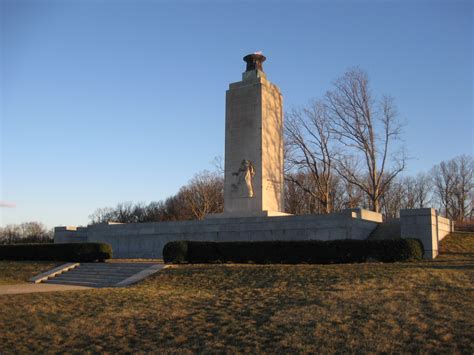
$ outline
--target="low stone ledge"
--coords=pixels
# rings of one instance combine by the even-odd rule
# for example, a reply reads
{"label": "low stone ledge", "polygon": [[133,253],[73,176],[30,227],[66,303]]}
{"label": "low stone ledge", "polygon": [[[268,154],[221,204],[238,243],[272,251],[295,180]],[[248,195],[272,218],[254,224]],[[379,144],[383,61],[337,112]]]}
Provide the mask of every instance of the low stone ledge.
{"label": "low stone ledge", "polygon": [[115,285],[113,286],[116,287],[125,287],[134,284],[163,269],[164,265],[160,264],[155,264],[157,265],[153,265],[148,268],[137,273],[131,276],[126,279],[121,281]]}
{"label": "low stone ledge", "polygon": [[409,216],[417,216],[422,215],[426,216],[431,215],[436,215],[436,210],[432,208],[420,208],[416,209],[401,209],[400,212],[400,217]]}

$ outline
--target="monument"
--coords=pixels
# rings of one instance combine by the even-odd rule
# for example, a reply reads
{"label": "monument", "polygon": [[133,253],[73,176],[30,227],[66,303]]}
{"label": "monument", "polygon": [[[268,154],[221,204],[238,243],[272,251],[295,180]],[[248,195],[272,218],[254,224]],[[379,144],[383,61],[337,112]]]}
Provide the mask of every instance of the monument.
{"label": "monument", "polygon": [[[114,258],[161,258],[163,249],[167,242],[180,240],[209,241],[329,240],[374,238],[377,227],[384,238],[382,214],[357,208],[326,215],[312,215],[294,216],[283,213],[284,182],[283,177],[283,137],[282,96],[277,86],[268,81],[263,70],[263,63],[266,58],[258,52],[243,57],[247,65],[241,81],[230,84],[226,96],[224,212],[206,216],[205,220],[193,221],[159,222],[120,224],[98,224],[85,227],[55,227],[54,243],[95,242],[105,242],[112,246]],[[399,219],[393,222],[398,225],[398,238],[418,238],[422,241],[426,258],[437,257],[439,241],[454,229],[451,220],[440,217],[434,209],[401,210]]]}
{"label": "monument", "polygon": [[283,133],[282,96],[278,87],[267,80],[263,68],[263,63],[267,58],[260,53],[248,54],[243,58],[246,63],[246,68],[241,81],[230,84],[226,94],[225,153],[224,213],[210,215],[206,218],[216,218],[262,216],[280,216],[285,215],[283,201],[284,184],[283,175]]}

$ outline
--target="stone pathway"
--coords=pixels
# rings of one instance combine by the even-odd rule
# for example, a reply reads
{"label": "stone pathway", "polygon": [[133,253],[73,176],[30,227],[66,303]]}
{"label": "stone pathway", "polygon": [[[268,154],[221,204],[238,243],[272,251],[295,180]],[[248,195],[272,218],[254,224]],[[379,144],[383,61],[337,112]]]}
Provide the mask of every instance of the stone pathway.
{"label": "stone pathway", "polygon": [[26,283],[21,284],[5,285],[0,285],[0,296],[4,295],[21,294],[31,293],[46,292],[66,291],[73,290],[82,290],[93,289],[90,287],[81,286],[65,285],[42,284]]}

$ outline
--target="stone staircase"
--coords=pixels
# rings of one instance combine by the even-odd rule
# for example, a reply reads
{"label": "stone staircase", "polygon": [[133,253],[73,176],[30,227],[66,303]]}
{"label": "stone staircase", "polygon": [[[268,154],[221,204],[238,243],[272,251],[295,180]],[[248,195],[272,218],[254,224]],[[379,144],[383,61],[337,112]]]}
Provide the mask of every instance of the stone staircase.
{"label": "stone staircase", "polygon": [[69,268],[62,272],[51,275],[40,282],[48,284],[53,284],[72,285],[94,287],[98,288],[103,287],[117,287],[126,286],[135,283],[156,272],[163,268],[163,264],[151,263],[126,263],[113,262],[109,263],[81,263]]}

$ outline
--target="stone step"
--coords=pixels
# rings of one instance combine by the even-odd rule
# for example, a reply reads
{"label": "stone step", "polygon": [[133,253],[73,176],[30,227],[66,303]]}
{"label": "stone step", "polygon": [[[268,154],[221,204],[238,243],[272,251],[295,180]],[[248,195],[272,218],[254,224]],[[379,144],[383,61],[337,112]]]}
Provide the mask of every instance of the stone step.
{"label": "stone step", "polygon": [[79,283],[83,284],[86,283],[98,285],[107,285],[109,286],[114,285],[122,281],[113,280],[95,279],[50,279],[52,280],[47,280],[46,283],[65,284],[74,284]]}
{"label": "stone step", "polygon": [[76,269],[80,268],[82,270],[89,271],[93,271],[102,272],[100,271],[109,272],[137,272],[145,269],[149,267],[133,268],[118,268],[98,267],[99,268],[91,267],[84,267],[80,266],[75,268]]}
{"label": "stone step", "polygon": [[99,268],[118,269],[135,269],[146,268],[148,267],[152,265],[143,265],[139,264],[134,266],[130,265],[110,264],[106,263],[100,264],[102,263],[94,263],[92,264],[81,264],[81,267],[88,268],[95,268],[95,269]]}
{"label": "stone step", "polygon": [[108,267],[129,267],[134,268],[143,267],[147,267],[157,264],[155,263],[131,263],[111,262],[95,262],[91,263],[87,262],[88,263],[81,263],[81,266],[87,266]]}
{"label": "stone step", "polygon": [[127,272],[129,273],[138,272],[138,271],[147,269],[148,268],[130,269],[113,269],[99,268],[95,269],[91,268],[76,268],[73,270],[78,270],[78,269],[91,272]]}
{"label": "stone step", "polygon": [[46,280],[49,282],[49,281],[53,281],[58,283],[65,282],[88,282],[102,284],[102,283],[106,284],[110,284],[114,285],[124,280],[122,279],[113,279],[93,278],[80,278],[69,277],[65,278],[54,278],[50,280]]}
{"label": "stone step", "polygon": [[91,275],[102,275],[105,277],[109,275],[120,275],[125,277],[131,275],[135,274],[141,271],[141,270],[136,271],[132,272],[113,272],[109,271],[99,272],[83,270],[78,270],[72,274],[79,273],[81,273]]}
{"label": "stone step", "polygon": [[126,278],[136,274],[137,273],[94,273],[86,272],[79,270],[75,272],[67,272],[59,275],[56,277],[62,277],[68,275],[78,277],[78,276],[85,277],[94,277],[107,278],[111,277],[122,278]]}
{"label": "stone step", "polygon": [[94,275],[74,274],[66,274],[64,275],[58,276],[54,279],[73,279],[71,278],[78,279],[89,279],[114,280],[124,280],[134,275],[128,275],[124,276],[120,275],[109,275],[105,276],[101,275]]}
{"label": "stone step", "polygon": [[133,275],[128,276],[114,275],[110,275],[105,277],[100,275],[89,275],[75,274],[71,274],[65,273],[67,274],[60,275],[56,277],[53,278],[56,280],[116,280],[121,281]]}
{"label": "stone step", "polygon": [[127,273],[121,272],[94,272],[79,270],[73,272],[72,271],[63,273],[56,277],[60,277],[66,275],[76,276],[91,277],[100,277],[104,278],[111,277],[120,277],[124,278],[129,277],[136,274],[141,271],[135,272],[125,272]]}
{"label": "stone step", "polygon": [[104,280],[80,279],[75,280],[75,279],[70,280],[68,279],[62,279],[64,280],[54,278],[46,281],[44,282],[49,283],[53,283],[58,284],[65,283],[63,284],[83,283],[97,284],[106,285],[113,285],[117,283],[116,280]]}
{"label": "stone step", "polygon": [[43,283],[51,284],[55,284],[74,285],[82,286],[95,287],[97,288],[102,287],[113,287],[116,283],[103,282],[99,282],[85,281],[83,280],[79,281],[57,280],[51,279],[53,280],[48,280]]}
{"label": "stone step", "polygon": [[137,271],[131,271],[133,272],[127,271],[108,271],[104,270],[104,271],[84,270],[80,268],[74,270],[72,270],[66,273],[72,274],[81,273],[81,274],[94,275],[105,275],[103,276],[112,275],[121,275],[125,276],[128,275],[132,275],[136,273],[141,271],[141,269]]}

